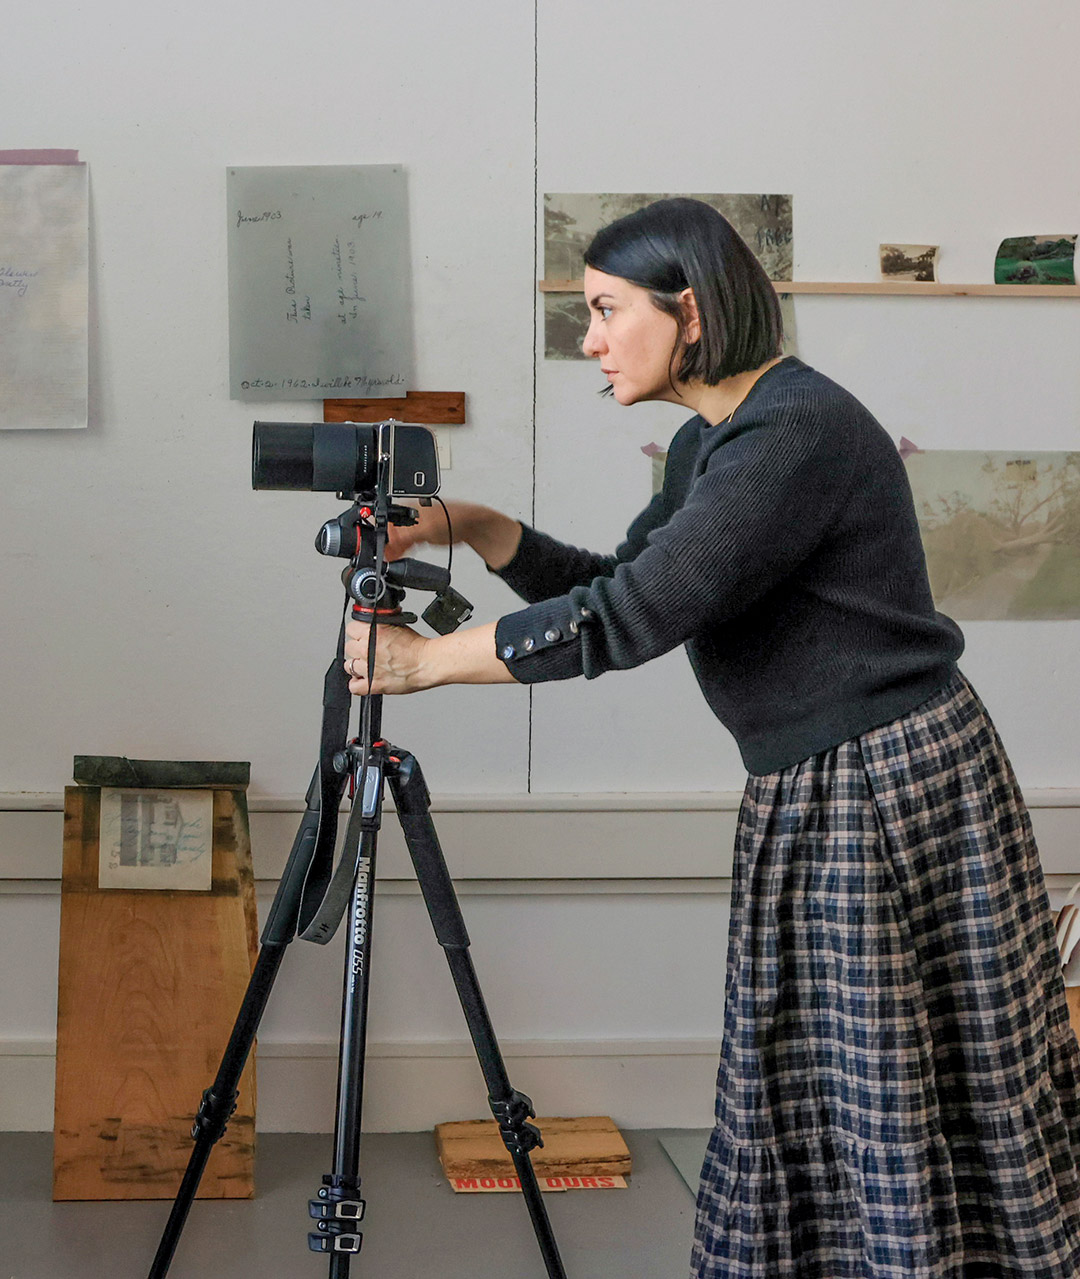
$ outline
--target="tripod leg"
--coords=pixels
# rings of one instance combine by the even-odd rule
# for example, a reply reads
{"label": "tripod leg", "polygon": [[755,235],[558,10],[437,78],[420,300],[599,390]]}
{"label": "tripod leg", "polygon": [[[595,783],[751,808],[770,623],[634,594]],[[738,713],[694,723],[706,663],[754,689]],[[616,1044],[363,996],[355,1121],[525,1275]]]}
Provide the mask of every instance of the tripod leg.
{"label": "tripod leg", "polygon": [[373,908],[373,894],[378,815],[381,810],[381,777],[380,773],[373,825],[365,828],[361,842],[356,882],[347,919],[346,952],[332,1174],[325,1175],[317,1199],[309,1202],[310,1215],[317,1219],[317,1229],[308,1236],[310,1250],[329,1254],[329,1279],[348,1279],[350,1259],[360,1251],[363,1237],[359,1227],[365,1212],[359,1173]]}
{"label": "tripod leg", "polygon": [[[342,849],[342,864],[353,867],[353,881],[347,921],[346,947],[333,1160],[333,1171],[323,1177],[317,1199],[309,1201],[309,1213],[317,1221],[316,1230],[307,1235],[310,1250],[329,1255],[329,1279],[348,1279],[350,1260],[362,1247],[362,1233],[359,1228],[366,1208],[361,1195],[359,1170],[373,911],[373,895],[378,832],[381,823],[383,780],[382,759],[377,756],[360,779]],[[377,725],[378,705],[371,712]]]}
{"label": "tripod leg", "polygon": [[317,774],[308,793],[308,805],[299,828],[264,929],[260,951],[215,1080],[205,1092],[191,1131],[195,1145],[148,1275],[150,1279],[163,1279],[168,1271],[213,1146],[224,1133],[237,1101],[239,1082],[287,945],[294,937],[304,883],[314,849],[319,819]]}
{"label": "tripod leg", "polygon": [[565,1279],[565,1273],[528,1152],[542,1143],[538,1129],[526,1121],[534,1116],[530,1099],[512,1089],[469,953],[469,939],[430,813],[430,798],[416,757],[388,746],[389,759],[387,775],[395,805],[438,942],[444,950],[489,1093],[489,1103],[515,1167],[549,1279]]}

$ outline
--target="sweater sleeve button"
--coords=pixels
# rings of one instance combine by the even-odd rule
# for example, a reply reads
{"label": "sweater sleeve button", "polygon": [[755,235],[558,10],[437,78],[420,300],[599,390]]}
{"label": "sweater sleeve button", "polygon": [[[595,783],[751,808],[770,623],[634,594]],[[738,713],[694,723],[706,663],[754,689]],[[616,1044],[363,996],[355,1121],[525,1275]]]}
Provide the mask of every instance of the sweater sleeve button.
{"label": "sweater sleeve button", "polygon": [[511,645],[505,645],[500,652],[500,657],[504,660],[511,660],[515,655],[515,648]]}
{"label": "sweater sleeve button", "polygon": [[548,629],[545,633],[545,639],[551,643],[555,643],[562,638],[562,631],[555,627]]}
{"label": "sweater sleeve button", "polygon": [[527,637],[522,646],[526,652],[531,652],[535,647],[535,640],[531,637]]}

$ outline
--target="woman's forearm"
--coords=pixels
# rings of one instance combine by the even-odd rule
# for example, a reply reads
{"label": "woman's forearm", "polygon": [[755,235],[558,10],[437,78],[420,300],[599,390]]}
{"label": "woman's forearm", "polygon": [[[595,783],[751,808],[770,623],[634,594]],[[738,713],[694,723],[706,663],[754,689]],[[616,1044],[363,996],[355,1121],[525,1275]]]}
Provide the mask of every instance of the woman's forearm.
{"label": "woman's forearm", "polygon": [[522,526],[520,522],[493,509],[480,505],[463,503],[458,505],[457,519],[463,524],[456,532],[493,569],[501,569],[511,561],[516,553],[522,536]]}
{"label": "woman's forearm", "polygon": [[505,663],[497,656],[495,644],[496,622],[457,631],[446,635],[428,639],[420,655],[419,683],[424,689],[449,684],[465,684],[516,683]]}

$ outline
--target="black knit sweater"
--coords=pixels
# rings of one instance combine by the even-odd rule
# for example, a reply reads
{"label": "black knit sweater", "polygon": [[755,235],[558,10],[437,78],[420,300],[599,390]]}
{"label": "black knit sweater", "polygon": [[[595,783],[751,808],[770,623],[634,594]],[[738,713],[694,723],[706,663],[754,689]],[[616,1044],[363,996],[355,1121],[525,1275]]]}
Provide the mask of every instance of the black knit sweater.
{"label": "black knit sweater", "polygon": [[670,447],[663,489],[635,521],[613,557],[582,551],[526,527],[517,554],[499,574],[531,607],[501,618],[496,631],[497,651],[517,680],[530,684],[636,666],[683,643],[710,709],[735,736],[748,771],[765,774],[788,766],[906,713],[941,688],[952,676],[964,642],[958,626],[933,607],[913,504],[902,461],[888,435],[853,395],[790,356],[761,376],[729,422],[714,427],[698,415],[681,427]]}

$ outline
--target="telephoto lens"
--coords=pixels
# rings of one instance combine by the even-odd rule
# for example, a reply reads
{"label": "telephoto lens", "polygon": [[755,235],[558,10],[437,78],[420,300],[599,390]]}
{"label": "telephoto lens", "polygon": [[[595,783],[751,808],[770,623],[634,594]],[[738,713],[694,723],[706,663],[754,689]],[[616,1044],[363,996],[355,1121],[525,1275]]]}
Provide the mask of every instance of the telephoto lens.
{"label": "telephoto lens", "polygon": [[252,488],[259,490],[327,491],[351,494],[374,493],[378,477],[380,434],[390,455],[390,498],[431,497],[439,491],[440,482],[436,441],[431,431],[422,425],[392,422],[375,424],[256,422],[253,429],[252,458]]}

